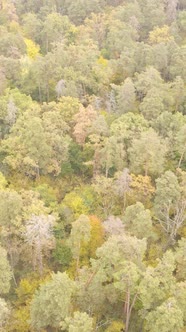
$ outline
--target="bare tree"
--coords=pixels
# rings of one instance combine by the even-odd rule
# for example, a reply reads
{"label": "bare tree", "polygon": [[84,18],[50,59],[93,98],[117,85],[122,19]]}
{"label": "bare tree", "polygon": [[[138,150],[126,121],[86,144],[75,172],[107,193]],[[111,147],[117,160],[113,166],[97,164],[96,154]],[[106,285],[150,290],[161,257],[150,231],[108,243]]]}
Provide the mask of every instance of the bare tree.
{"label": "bare tree", "polygon": [[181,228],[186,218],[186,201],[185,199],[181,199],[176,205],[175,210],[174,208],[174,213],[172,213],[172,203],[164,204],[163,208],[160,213],[161,216],[162,214],[162,219],[161,217],[158,219],[162,228],[167,235],[170,243],[174,243],[179,229]]}
{"label": "bare tree", "polygon": [[35,270],[37,265],[38,266],[39,272],[42,276],[43,270],[43,250],[46,249],[51,248],[54,242],[54,238],[53,233],[52,231],[55,220],[54,216],[50,215],[46,216],[47,215],[32,215],[32,217],[27,221],[26,222],[26,230],[24,234],[27,243],[32,247],[33,251],[33,262],[34,268]]}

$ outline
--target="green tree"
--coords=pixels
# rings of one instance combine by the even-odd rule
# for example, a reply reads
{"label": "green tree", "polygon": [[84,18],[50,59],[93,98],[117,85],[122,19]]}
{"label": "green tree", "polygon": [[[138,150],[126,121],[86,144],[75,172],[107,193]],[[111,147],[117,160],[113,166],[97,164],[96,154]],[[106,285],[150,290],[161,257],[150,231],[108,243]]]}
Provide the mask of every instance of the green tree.
{"label": "green tree", "polygon": [[66,39],[68,40],[69,37],[72,37],[73,31],[75,35],[75,26],[73,26],[70,22],[68,17],[66,16],[62,16],[61,14],[53,12],[48,15],[43,23],[43,28],[41,32],[41,34],[43,41],[43,47],[46,53],[52,49],[52,43],[62,42],[62,41]]}
{"label": "green tree", "polygon": [[148,128],[148,123],[144,118],[142,115],[135,114],[131,113],[126,114],[122,115],[119,118],[112,122],[111,127],[111,134],[117,136],[123,136],[123,138],[127,140],[131,143],[132,139],[136,133],[136,137],[139,137],[141,132],[146,131]]}
{"label": "green tree", "polygon": [[179,185],[178,180],[175,174],[170,171],[166,171],[161,177],[156,180],[156,191],[155,196],[154,207],[155,213],[158,218],[158,220],[164,231],[169,240],[174,242],[179,229],[182,226],[185,219],[185,209],[186,203],[184,197],[181,196],[181,188]]}
{"label": "green tree", "polygon": [[[9,292],[10,287],[10,283],[12,276],[11,269],[9,263],[7,259],[7,253],[5,249],[3,249],[0,245],[0,257],[1,255],[0,264],[0,294],[5,294]],[[0,311],[1,313],[1,309]],[[2,304],[3,306],[3,303]]]}
{"label": "green tree", "polygon": [[91,227],[89,218],[88,217],[84,215],[80,215],[80,217],[72,224],[72,228],[69,240],[69,245],[71,249],[73,256],[73,257],[76,261],[76,274],[78,274],[80,261],[80,257],[81,249],[82,245],[90,240],[91,231]]}
{"label": "green tree", "polygon": [[145,210],[145,209],[142,203],[138,202],[134,205],[132,205],[126,208],[126,210],[123,219],[124,226],[126,227],[130,234],[135,236],[140,239],[145,238],[152,236],[152,223],[150,210]]}
{"label": "green tree", "polygon": [[[52,173],[58,175],[61,170],[61,166],[62,162],[67,160],[68,152],[68,146],[70,142],[70,138],[67,134],[68,127],[62,119],[62,116],[59,111],[51,111],[50,108],[56,104],[49,105],[49,110],[47,109],[41,116],[36,108],[35,114],[31,111],[25,112],[18,120],[12,128],[11,134],[9,136],[3,143],[3,150],[7,155],[4,160],[4,163],[9,165],[13,170],[17,169],[27,175],[35,177],[40,177],[40,172],[47,173]],[[46,107],[44,105],[42,110],[44,111]]]}
{"label": "green tree", "polygon": [[182,310],[183,314],[184,324],[186,321],[186,308],[185,299],[184,301],[186,294],[186,282],[181,282],[176,284],[175,297],[177,301],[178,307]]}
{"label": "green tree", "polygon": [[179,159],[178,168],[182,168],[181,167],[182,162],[184,162],[186,157],[186,123],[185,125],[181,127],[181,128],[177,133],[175,141],[175,148],[179,154]]}
{"label": "green tree", "polygon": [[156,69],[152,67],[148,67],[146,70],[138,74],[137,73],[136,81],[135,85],[137,90],[137,95],[140,100],[142,100],[146,95],[150,89],[154,88],[158,88],[159,89],[161,85],[162,87],[163,81],[160,74]]}
{"label": "green tree", "polygon": [[98,204],[99,204],[101,209],[101,213],[103,213],[104,217],[106,217],[112,213],[112,209],[113,209],[116,202],[116,196],[114,188],[114,182],[113,178],[109,178],[102,176],[97,176],[94,181],[93,186],[94,189],[98,196]]}
{"label": "green tree", "polygon": [[125,147],[122,141],[119,137],[114,136],[110,136],[104,140],[103,145],[100,149],[100,154],[99,158],[100,162],[100,166],[105,170],[105,176],[108,177],[110,169],[114,168],[121,171],[126,165],[126,154]]}
{"label": "green tree", "polygon": [[30,12],[26,14],[25,14],[23,18],[23,26],[24,32],[25,32],[27,37],[33,40],[38,43],[40,40],[41,31],[42,23],[40,19],[39,19],[35,13],[31,12]]}
{"label": "green tree", "polygon": [[68,330],[68,332],[88,332],[86,331],[92,332],[93,330],[93,318],[92,318],[85,313],[79,312],[77,311],[76,313],[75,311],[73,317],[69,317],[65,319],[64,323],[62,323],[62,330]]}
{"label": "green tree", "polygon": [[27,173],[28,175],[39,176],[41,168],[46,167],[47,161],[51,154],[51,150],[50,146],[48,146],[46,137],[42,123],[41,119],[39,117],[31,115],[31,112],[27,112],[22,116],[21,116],[13,127],[10,135],[3,143],[3,148],[7,155],[5,158],[4,163],[9,165],[12,169],[16,169],[23,172]]}
{"label": "green tree", "polygon": [[149,175],[155,176],[159,174],[163,171],[165,162],[166,150],[166,145],[165,141],[161,140],[161,139],[153,129],[149,129],[149,130],[141,134],[141,136],[138,140],[134,139],[131,147],[129,150],[129,154],[131,169],[135,174],[144,173],[145,176]]}
{"label": "green tree", "polygon": [[160,305],[156,310],[147,314],[146,319],[147,322],[145,328],[146,331],[155,332],[161,329],[162,332],[173,332],[171,331],[179,332],[184,325],[183,322],[183,313],[179,307],[175,299],[174,298],[170,298],[165,302]]}
{"label": "green tree", "polygon": [[162,303],[167,300],[170,296],[174,294],[175,287],[176,283],[176,278],[172,275],[175,268],[175,258],[173,252],[167,251],[164,255],[161,260],[159,258],[156,267],[148,266],[144,273],[143,277],[139,286],[140,300],[142,301],[143,309],[141,312],[142,317],[145,313],[146,315],[146,310],[151,311],[155,309]]}
{"label": "green tree", "polygon": [[140,6],[141,12],[142,10],[143,18],[141,24],[141,36],[144,38],[148,33],[150,31],[156,26],[161,26],[165,23],[166,17],[164,10],[164,3],[160,0],[159,0],[155,3],[153,3],[149,0],[139,0],[138,2]]}
{"label": "green tree", "polygon": [[184,281],[186,277],[186,268],[185,264],[186,256],[186,242],[185,238],[180,238],[182,239],[178,241],[178,245],[175,252],[176,266],[176,276],[178,280],[180,280]]}
{"label": "green tree", "polygon": [[3,331],[5,327],[4,326],[10,314],[10,311],[5,301],[5,300],[0,298],[0,331],[4,332]]}
{"label": "green tree", "polygon": [[68,317],[71,312],[71,303],[72,295],[74,291],[74,282],[70,279],[66,273],[62,273],[58,272],[57,274],[52,273],[52,279],[44,284],[40,286],[40,288],[35,294],[31,303],[31,324],[35,329],[50,328],[59,328],[61,321]]}
{"label": "green tree", "polygon": [[[131,316],[134,305],[137,299],[138,287],[139,281],[141,277],[141,270],[143,266],[143,259],[146,249],[146,240],[139,240],[135,237],[130,237],[125,235],[111,236],[97,251],[97,255],[99,259],[100,268],[100,272],[105,279],[105,281],[112,280],[114,275],[113,285],[115,290],[119,291],[120,297],[122,299],[121,303],[123,307],[124,318],[125,326],[125,330],[128,331]],[[112,287],[108,287],[108,292],[110,288],[111,293],[113,292]],[[112,251],[112,260],[110,254]],[[112,294],[111,296],[110,301],[112,298]]]}
{"label": "green tree", "polygon": [[121,114],[134,111],[135,105],[135,98],[136,100],[135,92],[135,88],[133,83],[131,79],[129,78],[127,78],[121,86],[112,85],[112,87],[116,93],[116,98],[117,106],[118,110],[117,110],[119,114]]}
{"label": "green tree", "polygon": [[22,218],[21,213],[22,215],[23,202],[21,196],[16,191],[12,190],[0,190],[0,216],[1,236],[1,240],[8,253],[12,270],[13,270],[18,260],[19,255],[20,251],[20,241],[22,222]]}
{"label": "green tree", "polygon": [[155,88],[153,88],[148,91],[146,96],[144,98],[142,103],[141,103],[139,108],[143,115],[145,119],[150,120],[148,121],[153,121],[153,119],[156,119],[165,109],[162,96],[159,89]]}

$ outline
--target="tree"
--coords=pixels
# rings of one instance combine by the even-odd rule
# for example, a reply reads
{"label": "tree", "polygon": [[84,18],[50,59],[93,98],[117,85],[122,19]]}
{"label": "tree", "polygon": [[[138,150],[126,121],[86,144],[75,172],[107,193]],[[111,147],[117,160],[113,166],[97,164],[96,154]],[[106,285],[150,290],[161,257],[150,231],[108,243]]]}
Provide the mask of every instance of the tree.
{"label": "tree", "polygon": [[108,177],[109,175],[109,171],[114,168],[115,169],[119,171],[120,170],[121,171],[126,165],[126,155],[125,146],[122,141],[122,140],[119,136],[117,137],[113,135],[109,137],[104,140],[101,147],[100,148],[100,158],[99,156],[100,161],[100,165],[105,171],[105,176]]}
{"label": "tree", "polygon": [[58,272],[57,274],[52,274],[51,280],[40,286],[40,288],[35,294],[31,303],[31,313],[30,311],[31,319],[31,324],[34,328],[38,329],[47,328],[45,329],[54,328],[59,328],[61,322],[67,317],[68,317],[71,312],[71,303],[72,295],[74,291],[74,282],[70,279],[66,273],[62,273]]}
{"label": "tree", "polygon": [[76,30],[74,26],[70,23],[69,19],[67,16],[63,16],[59,13],[57,13],[53,12],[48,14],[43,23],[43,28],[41,32],[43,48],[44,49],[46,53],[52,49],[52,45],[53,43],[62,42],[69,38],[72,42],[73,33],[75,35]]}
{"label": "tree", "polygon": [[124,233],[124,226],[120,218],[112,216],[109,216],[103,223],[103,225],[105,232],[107,236],[118,235],[122,233]]}
{"label": "tree", "polygon": [[163,101],[162,95],[159,89],[155,88],[153,88],[149,90],[144,98],[142,103],[140,104],[139,108],[143,115],[145,119],[149,120],[151,122],[159,116],[165,109],[165,107]]}
{"label": "tree", "polygon": [[132,205],[126,208],[123,219],[124,227],[128,230],[130,234],[135,236],[140,239],[145,238],[152,236],[152,223],[150,210],[145,210],[145,209],[142,203],[138,202],[134,205]]}
{"label": "tree", "polygon": [[164,138],[168,138],[169,140],[169,149],[175,150],[175,141],[178,133],[183,125],[184,125],[185,121],[184,117],[181,113],[177,112],[174,114],[171,113],[167,111],[166,111],[159,115],[159,117],[154,121],[153,122],[153,127],[159,135],[163,137]]}
{"label": "tree", "polygon": [[154,26],[161,26],[166,23],[165,22],[166,18],[164,10],[164,3],[160,0],[157,1],[153,3],[149,0],[139,0],[140,9],[141,9],[143,16],[141,24],[141,34],[140,34],[143,39],[147,36],[148,32],[152,30]]}
{"label": "tree", "polygon": [[[168,68],[169,60],[169,53],[168,49],[169,45],[174,39],[174,37],[170,37],[170,41],[168,42],[156,43],[152,44],[151,49],[152,58],[150,60],[150,65],[153,65],[155,69],[159,71],[160,72],[165,81],[169,75],[169,66]],[[169,96],[170,98],[170,95]]]}
{"label": "tree", "polygon": [[112,208],[113,210],[116,200],[116,195],[114,189],[114,183],[113,178],[107,178],[103,176],[97,176],[94,181],[93,186],[94,189],[98,196],[98,202],[101,208],[101,213],[103,213],[104,217],[106,217],[112,213]]}
{"label": "tree", "polygon": [[[44,104],[41,110],[36,108],[35,112],[29,111],[25,112],[18,120],[12,128],[11,133],[8,138],[4,140],[2,149],[7,155],[4,160],[4,163],[9,165],[13,169],[21,170],[26,175],[37,178],[40,176],[40,172],[58,175],[61,170],[61,166],[62,162],[66,161],[68,157],[68,148],[70,141],[70,139],[67,133],[68,129],[67,125],[63,120],[60,111],[55,109],[51,112],[51,108],[56,107],[55,102],[47,106]],[[43,115],[39,113],[43,111]]]}
{"label": "tree", "polygon": [[107,31],[108,19],[107,15],[104,13],[98,12],[100,13],[92,13],[90,17],[91,18],[86,18],[85,23],[86,29],[87,27],[88,32],[93,40],[97,41],[99,46],[99,50],[103,48],[106,35]]}
{"label": "tree", "polygon": [[184,32],[186,28],[185,27],[186,12],[185,10],[178,12],[178,23],[179,29],[183,32]]}
{"label": "tree", "polygon": [[[112,135],[121,137],[126,140],[126,142],[130,144],[134,136],[135,133],[137,138],[138,137],[140,136],[141,132],[146,131],[148,128],[148,123],[144,118],[142,115],[135,114],[131,112],[130,111],[129,113],[122,115],[114,121],[112,122],[110,130]],[[126,146],[128,147],[129,144]]]}
{"label": "tree", "polygon": [[0,298],[0,331],[2,331],[3,332],[4,328],[4,326],[10,314],[10,311],[4,299]]}
{"label": "tree", "polygon": [[[141,277],[141,272],[143,268],[143,259],[146,249],[146,239],[139,240],[135,237],[130,237],[123,234],[110,236],[106,242],[101,247],[97,249],[97,260],[91,260],[91,269],[81,269],[79,277],[79,286],[77,299],[81,309],[87,311],[87,308],[97,315],[101,312],[104,318],[103,314],[107,316],[108,310],[118,309],[121,314],[122,311],[122,319],[125,323],[126,331],[128,331],[129,323],[134,305],[137,299],[138,287],[139,281]],[[108,324],[109,320],[105,323]]]}
{"label": "tree", "polygon": [[130,174],[129,173],[129,169],[125,168],[122,172],[118,172],[115,177],[116,177],[115,184],[115,190],[119,197],[123,198],[123,209],[125,210],[127,204],[127,200],[128,192],[129,194],[131,188],[130,187],[132,180],[132,178]]}
{"label": "tree", "polygon": [[11,134],[3,143],[3,148],[7,155],[5,158],[4,163],[9,165],[12,169],[16,169],[26,173],[33,176],[39,176],[41,168],[46,167],[47,162],[51,155],[51,148],[52,147],[48,146],[46,136],[42,125],[42,121],[39,117],[31,115],[31,112],[27,112],[22,116],[21,116],[12,128]]}
{"label": "tree", "polygon": [[20,240],[22,221],[22,215],[21,217],[23,206],[23,202],[21,196],[16,191],[12,190],[0,190],[0,216],[1,236],[2,242],[6,249],[8,253],[10,259],[10,263],[12,270],[13,270],[17,262],[19,256],[20,250]]}
{"label": "tree", "polygon": [[30,303],[36,290],[37,289],[38,289],[40,283],[45,281],[46,276],[45,275],[43,279],[38,278],[38,275],[31,274],[26,278],[21,279],[19,284],[15,290],[16,294],[15,304],[14,305],[11,309],[11,313],[9,319],[6,324],[6,330],[9,332],[13,332],[13,331],[17,332],[21,331],[24,332],[28,332],[30,328]]}
{"label": "tree", "polygon": [[120,114],[121,114],[134,111],[135,105],[136,96],[135,93],[135,88],[133,83],[131,79],[129,78],[127,78],[121,86],[112,85],[113,90],[116,91],[117,112]]}
{"label": "tree", "polygon": [[69,127],[63,119],[62,114],[59,109],[59,106],[54,103],[50,103],[47,105],[43,103],[42,112],[42,122],[46,137],[47,144],[50,148],[52,152],[47,168],[47,171],[56,175],[60,174],[61,170],[62,163],[68,161],[68,154],[69,146],[71,139],[68,134]]}
{"label": "tree", "polygon": [[81,216],[79,215],[87,214],[89,213],[89,209],[87,205],[86,207],[83,197],[79,194],[81,193],[77,193],[73,191],[71,192],[66,194],[63,200],[62,204],[62,208],[67,209],[65,208],[70,209],[71,212],[74,218],[78,218]]}
{"label": "tree", "polygon": [[174,98],[175,112],[180,111],[182,111],[183,107],[184,99],[185,95],[184,88],[184,83],[183,79],[179,76],[177,77],[176,77],[172,85],[172,93]]}
{"label": "tree", "polygon": [[90,106],[86,109],[83,107],[80,108],[79,113],[77,113],[74,117],[76,123],[74,127],[74,133],[73,131],[74,136],[76,139],[77,143],[84,145],[86,137],[89,135],[92,124],[92,123],[97,117],[97,112],[92,108],[94,107]]}
{"label": "tree", "polygon": [[137,79],[135,85],[135,86],[137,90],[137,95],[140,100],[142,100],[150,89],[154,88],[158,88],[158,89],[162,86],[163,82],[162,78],[161,78],[160,74],[156,69],[152,67],[148,67],[145,71],[142,72],[137,75]]}
{"label": "tree", "polygon": [[[130,320],[133,308],[137,299],[138,291],[138,287],[139,281],[141,277],[141,270],[143,265],[142,261],[146,250],[146,243],[145,239],[139,240],[135,237],[131,237],[124,235],[112,236],[97,250],[98,262],[100,268],[100,272],[96,272],[102,274],[102,282],[105,281],[110,282],[110,288],[108,285],[108,291],[113,293],[111,285],[113,281],[114,290],[115,288],[119,292],[123,309],[123,319],[125,323],[125,328],[126,332],[128,332]],[[112,257],[109,255],[112,251]],[[112,295],[110,300],[112,301]]]}
{"label": "tree", "polygon": [[166,1],[166,11],[168,22],[170,23],[174,21],[176,17],[177,13],[178,0],[169,0],[171,1]]}
{"label": "tree", "polygon": [[63,120],[69,125],[74,125],[74,120],[73,120],[76,113],[78,113],[80,107],[80,103],[78,98],[74,98],[69,96],[67,97],[64,96],[59,99],[59,104],[58,102],[59,109],[63,117]]}
{"label": "tree", "polygon": [[139,296],[142,303],[143,309],[140,314],[145,317],[147,311],[152,311],[171,296],[173,296],[175,288],[176,280],[174,276],[173,277],[173,272],[175,268],[175,259],[174,255],[171,251],[167,251],[163,256],[161,260],[159,258],[157,261],[157,265],[154,267],[150,266],[149,265],[144,273],[143,277],[141,280],[139,287]]}
{"label": "tree", "polygon": [[170,76],[173,78],[177,77],[175,76],[180,76],[184,81],[185,82],[186,67],[185,63],[186,55],[186,48],[184,45],[180,47],[176,47],[173,52],[172,56],[169,70],[170,72]]}
{"label": "tree", "polygon": [[52,215],[48,215],[48,216],[43,215],[35,216],[37,215],[32,215],[31,219],[27,220],[26,222],[24,236],[26,241],[33,249],[33,259],[34,271],[36,267],[38,264],[38,269],[41,275],[42,275],[43,271],[43,260],[42,258],[43,254],[43,250],[51,248],[52,243],[54,239],[53,237],[52,230],[54,223],[55,219]]}
{"label": "tree", "polygon": [[171,298],[159,306],[156,310],[147,314],[146,319],[147,323],[145,327],[145,331],[155,332],[161,329],[162,332],[173,332],[171,331],[179,332],[182,327],[184,326],[183,321],[183,313],[179,307],[175,299]]}
{"label": "tree", "polygon": [[128,46],[130,49],[136,39],[137,41],[137,34],[135,28],[126,24],[126,23],[121,21],[117,19],[114,19],[111,25],[109,21],[108,30],[108,32],[106,38],[106,47],[108,51],[111,58],[118,59],[121,54],[123,50],[127,49]]}
{"label": "tree", "polygon": [[26,45],[27,51],[28,58],[29,56],[31,59],[35,59],[39,54],[40,49],[39,45],[36,44],[30,39],[25,38],[24,40]]}
{"label": "tree", "polygon": [[[137,78],[139,78],[143,80],[145,78],[144,75],[140,75],[143,74],[146,70],[147,72],[147,67],[149,70],[149,66],[151,67],[155,65],[156,61],[156,59],[154,59],[154,55],[153,48],[148,44],[143,41],[140,41],[142,42],[136,44],[135,52],[133,58],[134,58],[133,61],[135,61],[136,67],[136,72],[142,73],[139,75],[137,75]],[[138,93],[138,96],[141,98],[144,96],[140,93]],[[138,86],[138,90],[140,88],[139,84]],[[156,67],[155,69],[157,69]],[[162,45],[161,46],[162,48]],[[136,84],[135,85],[136,87]]]}
{"label": "tree", "polygon": [[182,310],[183,314],[183,318],[185,324],[186,321],[186,308],[185,299],[184,301],[186,294],[186,282],[181,282],[176,284],[175,297],[177,301],[178,307]]}
{"label": "tree", "polygon": [[73,256],[73,257],[76,261],[76,274],[78,274],[80,260],[80,256],[82,244],[87,242],[90,240],[90,236],[91,228],[90,221],[88,217],[84,215],[82,215],[72,224],[72,228],[69,240],[69,244],[71,248]]}
{"label": "tree", "polygon": [[184,281],[186,276],[185,260],[186,258],[186,242],[185,238],[180,238],[182,239],[178,241],[178,245],[175,252],[176,266],[176,276],[179,281]]}
{"label": "tree", "polygon": [[142,173],[146,176],[150,174],[150,175],[155,176],[159,174],[163,171],[165,162],[166,148],[166,142],[161,140],[161,139],[153,129],[149,129],[149,130],[141,134],[140,140],[134,139],[131,147],[129,150],[129,155],[131,168],[132,172],[137,173],[137,174]]}
{"label": "tree", "polygon": [[31,39],[36,42],[38,43],[40,41],[41,35],[42,22],[41,21],[35,13],[31,12],[27,13],[26,13],[23,18],[23,27],[24,31],[26,34],[27,38]]}
{"label": "tree", "polygon": [[161,175],[161,177],[156,180],[156,183],[155,204],[154,204],[156,212],[161,215],[161,208],[162,204],[166,206],[166,205],[171,204],[174,209],[181,196],[180,190],[181,190],[180,186],[179,185],[177,177],[174,173],[170,171],[166,171],[165,173]]}
{"label": "tree", "polygon": [[104,228],[102,223],[100,219],[98,219],[95,215],[91,216],[93,215],[89,216],[91,230],[90,228],[90,237],[88,243],[87,241],[83,243],[81,253],[83,264],[84,265],[88,265],[91,258],[95,258],[97,249],[98,248],[104,243]]}
{"label": "tree", "polygon": [[128,193],[127,194],[127,198],[130,204],[134,204],[139,201],[140,202],[145,206],[147,207],[151,207],[151,200],[153,197],[155,190],[155,189],[152,183],[152,179],[148,176],[139,175],[131,174],[131,180],[130,189]]}
{"label": "tree", "polygon": [[181,196],[181,188],[179,185],[178,180],[175,174],[170,171],[166,171],[161,177],[156,180],[156,193],[154,205],[154,209],[159,222],[163,229],[165,233],[168,237],[169,241],[174,242],[179,229],[182,225],[185,219],[185,213],[186,203],[185,198]]}
{"label": "tree", "polygon": [[156,27],[152,30],[154,31],[150,31],[149,36],[149,42],[150,44],[163,43],[170,42],[168,41],[173,40],[174,37],[170,35],[170,30],[169,26],[165,25],[163,27],[159,28],[160,27]]}
{"label": "tree", "polygon": [[93,318],[92,318],[85,313],[79,312],[77,311],[76,313],[75,311],[73,317],[67,317],[62,325],[62,331],[68,329],[68,332],[85,332],[90,331],[88,332],[93,332]]}
{"label": "tree", "polygon": [[0,190],[4,190],[6,188],[8,184],[6,179],[2,173],[0,171]]}
{"label": "tree", "polygon": [[94,0],[90,2],[91,1],[85,0],[81,1],[79,0],[75,2],[70,2],[72,1],[68,0],[66,2],[66,7],[69,18],[76,24],[81,24],[84,20],[87,17],[92,13],[96,12],[100,12],[101,8],[101,5],[102,1],[98,0]]}
{"label": "tree", "polygon": [[[12,277],[11,269],[9,263],[7,259],[7,253],[5,249],[3,249],[0,245],[0,258],[1,256],[0,263],[0,294],[5,294],[9,292],[10,286],[10,281]],[[2,304],[3,307],[3,301],[2,299],[0,303]],[[0,311],[1,313],[1,309]]]}
{"label": "tree", "polygon": [[113,321],[106,330],[105,332],[121,332],[124,326],[123,322],[121,321]]}
{"label": "tree", "polygon": [[13,100],[10,99],[8,104],[7,107],[7,115],[5,119],[7,123],[11,126],[16,122],[17,108],[14,103]]}
{"label": "tree", "polygon": [[175,141],[175,148],[179,154],[179,159],[178,168],[181,168],[181,165],[184,160],[185,162],[186,154],[186,123],[185,125],[181,127],[181,128],[177,133]]}

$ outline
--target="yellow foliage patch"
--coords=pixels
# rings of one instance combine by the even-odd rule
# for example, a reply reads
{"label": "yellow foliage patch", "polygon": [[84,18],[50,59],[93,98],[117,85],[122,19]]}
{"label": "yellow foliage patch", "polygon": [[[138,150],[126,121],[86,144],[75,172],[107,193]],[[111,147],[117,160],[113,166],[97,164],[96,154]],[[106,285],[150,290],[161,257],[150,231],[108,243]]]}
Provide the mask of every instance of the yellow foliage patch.
{"label": "yellow foliage patch", "polygon": [[169,42],[169,41],[174,39],[174,37],[170,34],[170,30],[169,26],[165,25],[164,26],[160,28],[161,27],[155,27],[151,32],[150,30],[149,37],[149,43],[152,44],[164,43]]}
{"label": "yellow foliage patch", "polygon": [[104,58],[103,58],[101,55],[97,61],[97,63],[103,66],[103,67],[107,67],[108,63],[108,60]]}
{"label": "yellow foliage patch", "polygon": [[30,39],[24,38],[24,41],[26,45],[27,49],[27,53],[28,57],[32,58],[30,59],[35,59],[37,55],[38,55],[40,50],[40,46],[36,44]]}

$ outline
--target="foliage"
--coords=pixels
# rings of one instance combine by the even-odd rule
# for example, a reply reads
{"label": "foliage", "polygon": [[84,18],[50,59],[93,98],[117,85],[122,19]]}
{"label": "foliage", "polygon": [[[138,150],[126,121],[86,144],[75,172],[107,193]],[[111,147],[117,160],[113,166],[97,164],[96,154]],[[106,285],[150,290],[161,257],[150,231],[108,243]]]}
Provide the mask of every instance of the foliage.
{"label": "foliage", "polygon": [[0,0],[0,7],[0,297],[0,331],[14,332],[95,331],[156,332],[183,331],[186,323],[185,305],[186,251],[186,95],[186,4],[185,0],[25,0]]}
{"label": "foliage", "polygon": [[53,274],[51,280],[44,284],[40,287],[39,291],[36,292],[31,304],[31,325],[37,329],[40,329],[46,327],[59,327],[61,321],[66,317],[67,317],[70,312],[70,306],[71,298],[74,287],[74,283],[69,278],[66,273],[62,273],[58,272],[57,274]]}

